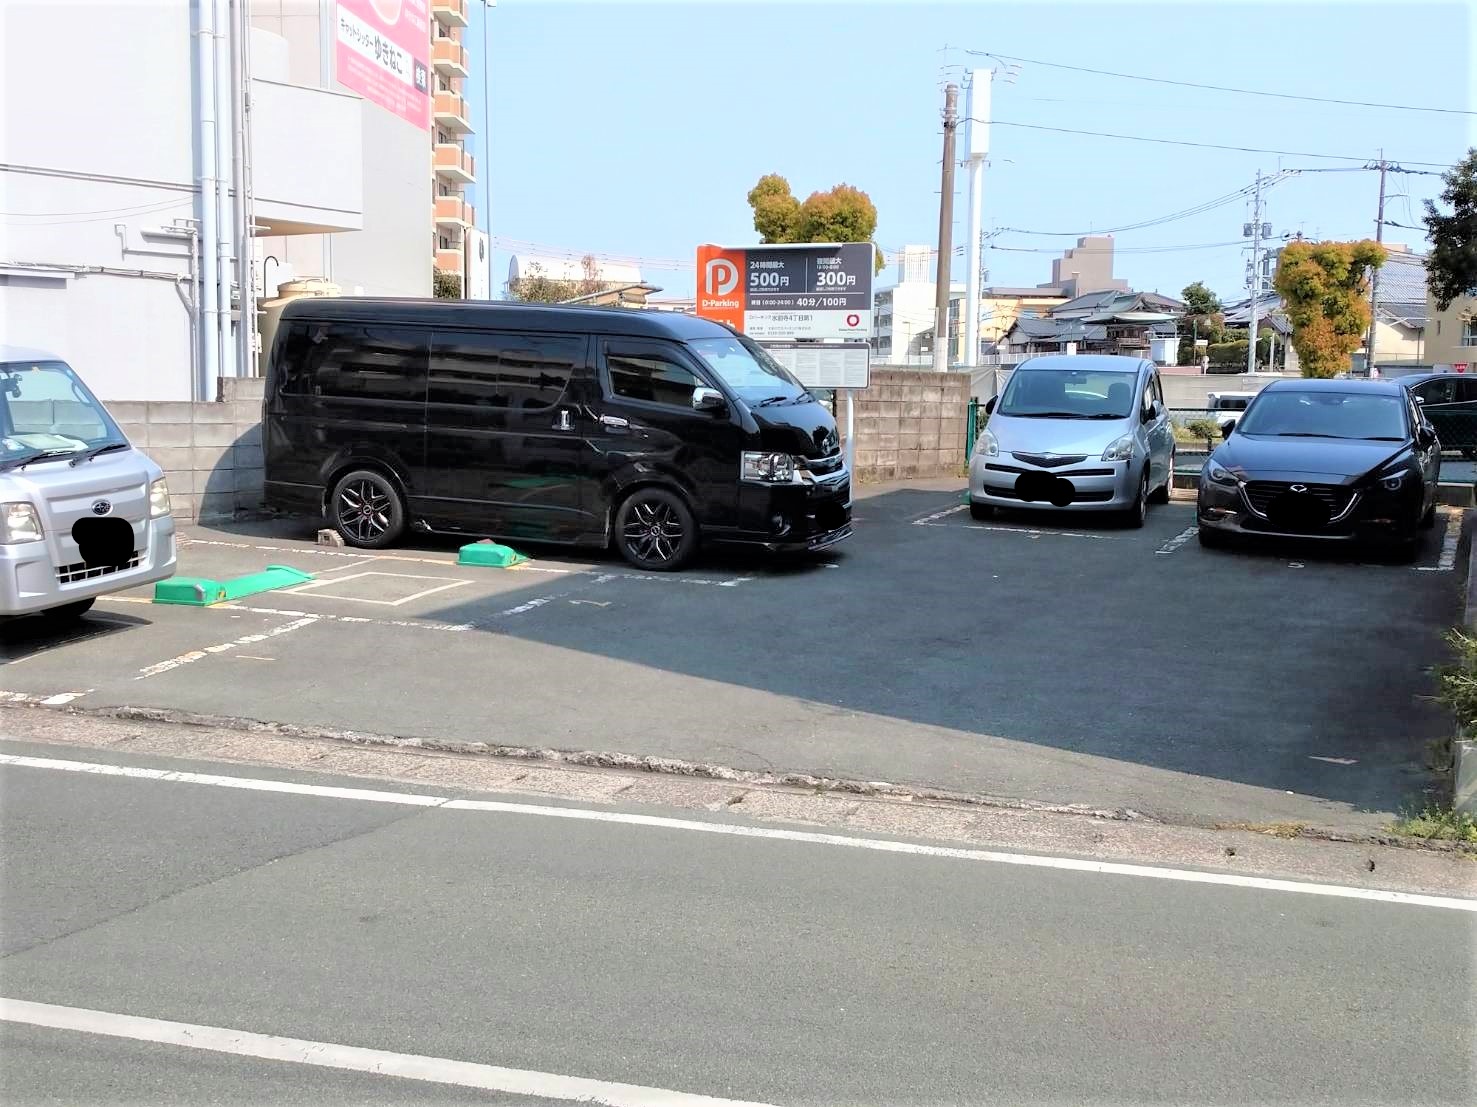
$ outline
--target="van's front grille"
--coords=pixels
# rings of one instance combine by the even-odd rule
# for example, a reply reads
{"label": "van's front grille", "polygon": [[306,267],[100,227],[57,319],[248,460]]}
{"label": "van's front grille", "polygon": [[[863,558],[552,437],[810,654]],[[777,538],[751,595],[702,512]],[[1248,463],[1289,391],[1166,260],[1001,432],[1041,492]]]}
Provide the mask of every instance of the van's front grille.
{"label": "van's front grille", "polygon": [[803,458],[804,467],[813,475],[818,476],[826,476],[837,472],[842,468],[844,461],[843,455],[839,452],[829,457],[823,458]]}
{"label": "van's front grille", "polygon": [[134,551],[130,558],[125,564],[113,566],[89,566],[84,562],[58,567],[56,571],[57,580],[61,584],[71,584],[108,575],[120,571],[137,568],[141,562],[143,554],[139,551]]}

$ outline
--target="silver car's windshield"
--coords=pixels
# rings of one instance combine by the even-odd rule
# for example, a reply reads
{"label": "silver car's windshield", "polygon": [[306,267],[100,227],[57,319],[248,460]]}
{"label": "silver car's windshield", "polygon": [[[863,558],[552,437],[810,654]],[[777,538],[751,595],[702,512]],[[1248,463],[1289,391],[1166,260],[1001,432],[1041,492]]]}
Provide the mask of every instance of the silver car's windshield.
{"label": "silver car's windshield", "polygon": [[1018,417],[1089,419],[1124,419],[1133,411],[1136,372],[1086,370],[1031,369],[1023,367],[1015,371],[1008,382],[997,408],[997,414]]}
{"label": "silver car's windshield", "polygon": [[1403,440],[1406,434],[1405,407],[1400,397],[1388,395],[1288,390],[1263,393],[1240,420],[1239,432],[1249,435],[1387,440]]}
{"label": "silver car's windshield", "polygon": [[0,468],[49,457],[69,457],[104,448],[126,446],[126,440],[98,401],[68,366],[56,361],[0,363]]}

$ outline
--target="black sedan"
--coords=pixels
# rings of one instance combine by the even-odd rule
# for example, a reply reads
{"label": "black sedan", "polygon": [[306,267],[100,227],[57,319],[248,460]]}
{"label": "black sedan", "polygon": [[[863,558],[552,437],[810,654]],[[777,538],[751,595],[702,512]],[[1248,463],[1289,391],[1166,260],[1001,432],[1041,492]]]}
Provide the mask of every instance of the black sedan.
{"label": "black sedan", "polygon": [[1197,501],[1199,539],[1204,546],[1217,546],[1238,535],[1392,543],[1413,554],[1419,544],[1420,530],[1434,524],[1440,464],[1440,442],[1410,393],[1396,381],[1289,380],[1273,382],[1260,392],[1201,469]]}

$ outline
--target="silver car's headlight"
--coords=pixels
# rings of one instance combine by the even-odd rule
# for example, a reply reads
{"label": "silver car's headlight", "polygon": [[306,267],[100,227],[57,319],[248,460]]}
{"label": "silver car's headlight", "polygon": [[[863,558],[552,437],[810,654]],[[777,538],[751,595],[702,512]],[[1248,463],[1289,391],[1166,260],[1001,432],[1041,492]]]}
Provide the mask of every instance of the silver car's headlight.
{"label": "silver car's headlight", "polygon": [[1128,433],[1121,436],[1108,446],[1101,456],[1101,460],[1105,462],[1128,461],[1132,460],[1136,447],[1136,439],[1133,433]]}
{"label": "silver car's headlight", "polygon": [[998,457],[1000,453],[998,439],[988,428],[981,432],[975,450],[977,455],[989,458]]}
{"label": "silver car's headlight", "polygon": [[167,516],[171,513],[171,503],[166,479],[161,478],[152,482],[149,488],[150,516],[155,519]]}
{"label": "silver car's headlight", "polygon": [[42,539],[42,530],[38,515],[33,506],[25,501],[0,504],[0,544],[17,544],[38,541]]}
{"label": "silver car's headlight", "polygon": [[1205,473],[1208,480],[1214,484],[1231,487],[1235,487],[1239,482],[1236,475],[1214,460],[1206,462]]}

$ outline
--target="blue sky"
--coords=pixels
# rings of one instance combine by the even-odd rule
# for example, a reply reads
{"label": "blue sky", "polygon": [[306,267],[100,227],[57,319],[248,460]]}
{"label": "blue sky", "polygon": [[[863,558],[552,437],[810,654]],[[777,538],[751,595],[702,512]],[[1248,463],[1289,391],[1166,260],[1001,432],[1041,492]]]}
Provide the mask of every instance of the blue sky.
{"label": "blue sky", "polygon": [[[501,0],[489,13],[492,128],[478,125],[479,174],[491,167],[491,233],[498,239],[643,259],[643,273],[670,295],[692,294],[690,261],[699,242],[756,243],[745,193],[767,171],[786,175],[798,197],[843,181],[868,191],[880,211],[876,240],[887,249],[937,239],[942,84],[970,66],[1002,66],[967,50],[1032,58],[995,83],[994,118],[1015,123],[1372,159],[1379,148],[1411,169],[1450,165],[1477,140],[1477,116],[1348,107],[1171,87],[1050,68],[1046,61],[1178,80],[1334,98],[1475,109],[1472,20],[1464,3],[1217,4],[828,2],[770,3]],[[1197,205],[1250,184],[1258,170],[1358,165],[1353,162],[1157,145],[997,125],[992,134],[983,225],[1020,229],[994,237],[987,259],[991,284],[1036,284],[1049,280],[1051,257],[1073,239],[1018,231],[1078,232],[1138,222]],[[1231,242],[1250,215],[1240,199],[1194,217],[1117,235],[1116,273],[1137,287],[1172,293],[1200,278],[1229,299],[1242,291],[1244,255],[1236,245],[1158,253],[1153,248]],[[1327,238],[1367,237],[1373,234],[1377,174],[1323,171],[1290,178],[1267,193],[1267,217],[1276,230]],[[1440,190],[1438,177],[1391,175],[1386,219],[1419,226],[1422,199]],[[956,201],[955,245],[964,242],[966,201],[961,170]],[[1386,240],[1422,246],[1421,232],[1389,228]],[[494,253],[493,289],[502,289],[509,250]],[[475,115],[481,117],[481,72],[467,84]],[[467,35],[481,65],[480,11]],[[482,221],[486,183],[474,187]]]}

